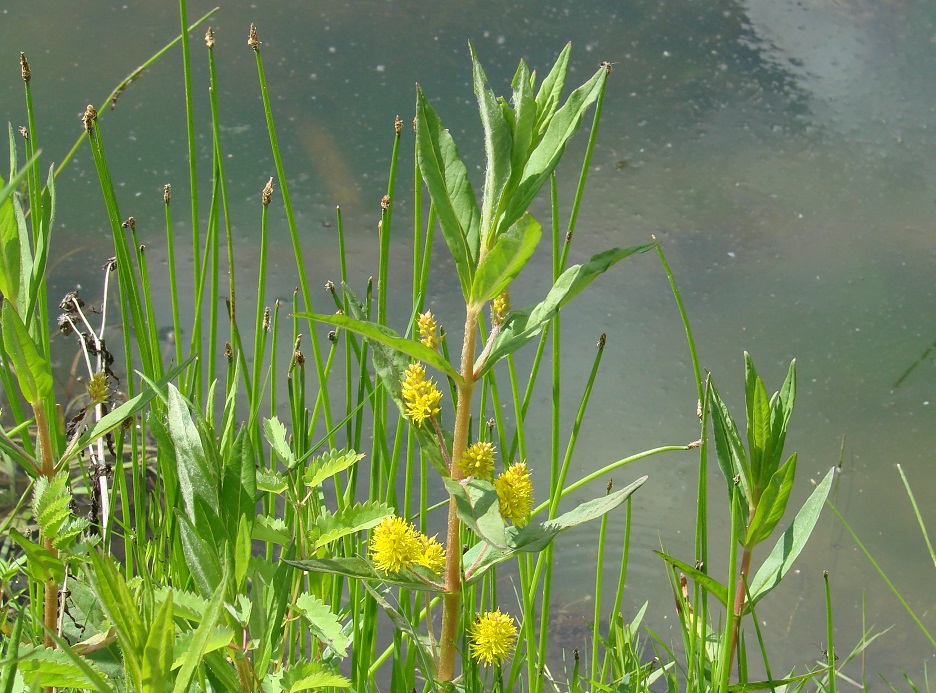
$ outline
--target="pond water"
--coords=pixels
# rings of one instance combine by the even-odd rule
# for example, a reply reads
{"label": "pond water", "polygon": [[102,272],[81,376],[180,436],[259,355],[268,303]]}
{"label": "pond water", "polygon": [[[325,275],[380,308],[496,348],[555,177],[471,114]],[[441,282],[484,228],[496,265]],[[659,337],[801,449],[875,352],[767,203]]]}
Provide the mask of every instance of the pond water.
{"label": "pond water", "polygon": [[[584,81],[604,59],[614,62],[586,198],[570,258],[577,262],[606,247],[639,244],[654,235],[664,244],[692,321],[703,367],[711,371],[731,406],[743,404],[743,349],[751,352],[770,389],[778,387],[792,358],[798,359],[799,393],[787,447],[800,453],[796,506],[845,450],[832,498],[929,627],[933,629],[931,565],[897,473],[899,463],[910,478],[926,520],[934,527],[936,401],[934,360],[926,357],[898,386],[894,384],[936,339],[936,242],[931,225],[936,205],[936,50],[936,5],[922,0],[719,0],[437,3],[359,0],[352,2],[227,3],[210,21],[217,33],[221,112],[239,269],[252,282],[261,188],[273,171],[246,28],[257,23],[281,140],[313,282],[337,278],[334,207],[343,207],[355,286],[376,272],[376,233],[396,114],[410,118],[418,80],[454,135],[469,166],[480,166],[480,131],[471,90],[467,40],[473,40],[494,90],[504,94],[519,58],[543,72],[567,40],[573,42],[571,81]],[[653,254],[627,260],[596,283],[565,316],[564,409],[568,431],[599,333],[609,334],[601,372],[571,472],[574,477],[648,447],[689,442],[697,437],[696,398],[684,335],[663,271]],[[18,126],[24,118],[17,60],[20,49],[30,57],[44,162],[59,161],[80,133],[79,115],[179,31],[174,4],[35,1],[0,8],[0,43],[6,51],[0,86],[3,116]],[[863,601],[868,626],[895,627],[867,652],[869,685],[881,687],[876,671],[896,683],[903,669],[918,683],[933,651],[830,512],[784,586],[764,602],[760,614],[778,673],[816,661],[825,645],[822,570],[831,574],[840,652],[861,637]],[[165,262],[162,185],[173,184],[178,234],[189,234],[180,56],[175,51],[148,70],[104,117],[108,154],[124,213],[133,215],[153,257]],[[635,533],[627,605],[632,610],[649,598],[654,627],[665,634],[674,612],[655,547],[690,558],[697,454],[655,459],[615,475],[618,485],[646,472],[651,478],[634,498]],[[93,294],[111,241],[90,157],[83,149],[59,181],[52,298],[80,284]],[[289,296],[296,281],[285,226],[280,218],[271,255],[277,272],[267,296]],[[595,529],[560,538],[564,566],[592,560]],[[514,298],[517,305],[531,302],[545,290],[549,261],[543,254]],[[450,282],[436,276],[430,301],[441,315],[458,301]],[[207,82],[200,29],[194,33],[195,92],[203,97]],[[206,98],[195,109],[202,151],[211,151]],[[577,576],[561,574],[558,600],[575,605]],[[542,388],[530,417],[546,431],[549,393]],[[577,163],[560,169],[560,196],[569,204]],[[397,208],[396,229],[406,229],[412,200],[407,192]],[[393,249],[402,287],[410,240]],[[570,148],[570,160],[580,160],[586,138],[581,134]],[[712,508],[720,507],[722,483],[713,473]],[[190,22],[211,8],[208,2],[191,2]],[[156,312],[169,323],[167,304]]]}

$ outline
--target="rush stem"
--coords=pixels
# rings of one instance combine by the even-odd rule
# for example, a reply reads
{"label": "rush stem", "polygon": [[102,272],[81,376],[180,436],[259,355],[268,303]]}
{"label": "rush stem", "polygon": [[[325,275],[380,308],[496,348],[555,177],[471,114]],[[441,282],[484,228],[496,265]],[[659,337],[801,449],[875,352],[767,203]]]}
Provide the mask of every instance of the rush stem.
{"label": "rush stem", "polygon": [[[440,682],[450,681],[455,678],[457,628],[461,607],[461,563],[460,522],[457,516],[455,499],[450,495],[446,545],[445,588],[443,596],[443,611],[440,640],[440,656],[437,675]],[[474,384],[473,366],[479,309],[469,305],[467,309],[460,371],[464,382],[458,386],[458,397],[449,472],[453,479],[461,479],[458,463],[466,452]]]}
{"label": "rush stem", "polygon": [[[42,475],[51,480],[55,473],[55,467],[52,454],[49,426],[42,403],[38,402],[32,405],[37,428]],[[51,635],[57,631],[58,609],[58,585],[55,580],[49,580],[44,583],[44,623],[47,629],[44,640],[45,646],[49,648],[56,647]],[[54,546],[51,538],[46,538],[43,545],[53,556],[57,556],[57,551]]]}

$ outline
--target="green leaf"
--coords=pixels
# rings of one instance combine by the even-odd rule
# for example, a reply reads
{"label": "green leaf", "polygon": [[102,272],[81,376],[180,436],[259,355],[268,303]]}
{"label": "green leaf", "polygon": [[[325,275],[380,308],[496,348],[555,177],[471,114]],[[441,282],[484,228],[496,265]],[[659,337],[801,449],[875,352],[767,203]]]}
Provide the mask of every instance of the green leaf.
{"label": "green leaf", "polygon": [[494,246],[482,260],[475,275],[471,293],[471,301],[475,304],[481,304],[498,296],[521,271],[535,250],[541,238],[541,226],[530,214],[526,213],[504,233],[498,236]]}
{"label": "green leaf", "polygon": [[444,477],[443,482],[450,495],[455,498],[458,517],[479,537],[496,548],[507,549],[515,548],[508,543],[505,523],[499,511],[499,497],[492,483],[481,479],[475,479],[460,481],[450,477]]}
{"label": "green leaf", "polygon": [[49,364],[41,355],[36,345],[16,311],[10,297],[3,300],[1,312],[3,348],[14,366],[20,390],[24,398],[35,407],[52,396],[53,382]]}
{"label": "green leaf", "polygon": [[207,610],[208,600],[193,592],[161,586],[154,589],[154,603],[159,605],[171,598],[173,602],[174,617],[181,618],[197,623],[201,621]]}
{"label": "green leaf", "polygon": [[737,476],[739,488],[745,508],[749,508],[751,496],[751,486],[750,469],[746,452],[736,425],[726,405],[721,398],[715,385],[711,381],[710,392],[712,400],[712,423],[716,446],[716,459],[725,478],[730,497]]}
{"label": "green leaf", "polygon": [[[487,87],[487,78],[480,64],[473,46],[468,42],[472,62],[473,84],[483,127],[486,163],[481,216],[481,235],[490,234],[495,228],[497,210],[511,174],[511,156],[513,147],[511,130],[492,90]],[[489,246],[491,241],[485,237],[481,241]]]}
{"label": "green leaf", "polygon": [[168,596],[163,602],[156,615],[151,626],[142,654],[142,691],[164,691],[168,681],[172,662],[173,646],[175,631],[173,619],[173,601],[171,591]]}
{"label": "green leaf", "polygon": [[373,343],[379,343],[414,359],[425,363],[444,373],[451,378],[458,384],[462,384],[463,380],[456,369],[439,353],[416,340],[401,337],[394,330],[376,323],[364,321],[338,314],[330,315],[306,313],[296,313],[295,317],[305,318],[319,322],[330,324],[350,330],[367,338]]}
{"label": "green leaf", "polygon": [[27,557],[27,572],[35,580],[39,582],[46,582],[52,580],[60,584],[64,579],[65,575],[64,565],[60,559],[52,554],[49,550],[42,546],[31,542],[16,529],[12,527],[9,532],[10,537],[22,548]]}
{"label": "green leaf", "polygon": [[[232,644],[234,637],[234,631],[229,627],[216,625],[208,634],[203,647],[203,658],[207,658],[208,654],[227,647]],[[197,633],[196,629],[185,632],[174,641],[172,670],[176,670],[183,666],[186,660],[187,654],[192,646]],[[209,603],[206,600],[205,606],[206,610]]]}
{"label": "green leaf", "polygon": [[538,192],[558,164],[568,140],[575,134],[587,109],[598,97],[605,85],[608,71],[602,66],[591,79],[572,93],[564,104],[549,121],[544,133],[526,162],[519,185],[511,197],[510,204],[505,214],[505,223],[510,223],[526,211]]}
{"label": "green leaf", "polygon": [[796,391],[796,380],[795,359],[790,364],[787,376],[779,392],[775,395],[771,410],[771,447],[764,454],[770,459],[772,464],[777,465],[782,457],[788,425],[794,408]]}
{"label": "green leaf", "polygon": [[45,188],[42,192],[42,218],[39,232],[35,245],[35,260],[31,268],[29,280],[29,294],[26,299],[27,318],[25,322],[28,324],[36,307],[40,289],[45,283],[49,249],[51,242],[51,232],[54,222],[54,212],[56,203],[55,182],[55,168],[54,164],[49,167]]}
{"label": "green leaf", "polygon": [[316,487],[328,479],[352,466],[366,456],[351,450],[332,450],[314,459],[303,476],[303,481],[307,487]]}
{"label": "green leaf", "polygon": [[418,591],[429,591],[436,592],[440,590],[439,577],[417,565],[414,569],[398,573],[383,574],[378,572],[370,562],[360,557],[338,557],[326,559],[285,560],[287,564],[308,572],[332,574],[366,581],[373,580]]}
{"label": "green leaf", "polygon": [[[401,351],[374,339],[368,339],[367,342],[372,351],[374,368],[384,387],[398,408],[401,416],[405,416],[405,405],[402,395],[402,383],[410,360]],[[422,451],[440,474],[444,477],[449,475],[448,466],[440,451],[438,440],[429,425],[418,425],[412,427]],[[344,295],[355,318],[360,320],[364,313],[364,307],[347,285],[343,284]],[[440,425],[443,438],[451,450],[451,434]],[[460,376],[456,382],[462,383]],[[415,344],[419,344],[412,340],[407,340]]]}
{"label": "green leaf", "polygon": [[765,464],[765,451],[770,445],[771,433],[770,429],[771,409],[764,382],[758,376],[750,355],[745,351],[745,392],[747,433],[752,482],[754,490],[753,498],[756,502],[759,493],[763,490],[763,486],[776,470]]}
{"label": "green leaf", "polygon": [[100,555],[96,549],[88,553],[93,569],[88,575],[92,587],[105,613],[115,628],[123,655],[127,677],[136,685],[140,685],[142,678],[142,664],[140,660],[147,635],[136,603],[128,588],[125,578],[117,568],[113,557]]}
{"label": "green leaf", "polygon": [[263,420],[263,428],[265,437],[274,452],[283,462],[288,469],[292,469],[296,464],[296,459],[288,441],[288,435],[285,427],[279,419],[275,416],[271,418]]}
{"label": "green leaf", "polygon": [[277,472],[261,468],[257,470],[256,482],[259,492],[279,494],[283,493],[288,487],[288,481],[286,476]]}
{"label": "green leaf", "polygon": [[270,542],[282,545],[289,543],[292,539],[292,534],[289,530],[284,520],[264,515],[260,515],[256,517],[252,530],[252,539],[257,541]]}
{"label": "green leaf", "polygon": [[767,539],[782,518],[785,511],[794,482],[796,462],[797,457],[795,452],[783,466],[776,470],[762,493],[753,517],[748,528],[746,538],[744,542],[745,547],[751,548]]}
{"label": "green leaf", "polygon": [[[519,182],[523,169],[529,157],[534,140],[534,129],[537,117],[537,106],[533,90],[531,75],[525,61],[521,60],[512,82],[513,93],[512,98],[513,110],[513,131],[511,161],[511,177],[508,186],[511,190]],[[500,204],[503,209],[509,204],[509,199],[502,197]],[[498,224],[498,234],[503,225]]]}
{"label": "green leaf", "polygon": [[36,480],[32,505],[33,515],[40,529],[41,536],[46,539],[54,539],[64,524],[71,516],[70,505],[72,498],[71,490],[68,485],[69,475],[67,470],[59,471],[50,481],[45,475]]}
{"label": "green leaf", "polygon": [[673,557],[660,551],[654,551],[658,556],[671,565],[677,568],[702,587],[710,594],[720,601],[724,606],[728,607],[728,591],[727,587],[705,573],[691,565]]}
{"label": "green leaf", "polygon": [[84,432],[77,438],[73,438],[63,459],[68,459],[72,454],[89,446],[94,442],[123,424],[126,420],[134,416],[146,406],[168,384],[184,371],[195,358],[194,354],[170,371],[162,378],[154,383],[148,380],[149,387],[144,388],[142,392],[111,411],[94,424],[91,429]]}
{"label": "green leaf", "polygon": [[537,114],[535,128],[535,135],[537,139],[544,134],[557,109],[567,74],[571,50],[571,41],[564,46],[553,66],[541,84],[535,99],[537,108]]}
{"label": "green leaf", "polygon": [[[506,547],[502,547],[483,541],[470,548],[462,557],[465,584],[473,584],[491,567],[511,557],[520,551],[529,552],[543,550],[557,534],[570,528],[601,517],[620,505],[647,480],[645,475],[617,492],[582,503],[571,511],[540,524],[532,524],[522,528],[509,526],[504,529]],[[478,517],[485,510],[483,506],[472,511],[472,517]],[[459,504],[458,495],[463,495],[468,492],[458,492],[455,503]],[[489,502],[487,496],[478,494],[485,502]]]}
{"label": "green leaf", "polygon": [[[24,167],[20,169],[0,191],[0,293],[7,299],[18,302],[25,297],[21,295],[22,268],[21,245],[24,241],[28,243],[28,238],[23,238],[15,218],[13,199],[14,193],[40,156],[38,150]],[[13,140],[12,129],[9,125],[10,130],[11,152],[11,160],[15,169],[15,144]],[[4,182],[0,176],[0,186]]]}
{"label": "green leaf", "polygon": [[61,649],[53,649],[42,647],[36,647],[26,653],[16,666],[23,676],[23,680],[30,689],[34,686],[66,688],[91,689],[102,691],[111,691],[110,687],[100,687],[107,677],[89,660],[80,657],[83,667],[74,660],[78,657]]}
{"label": "green leaf", "polygon": [[197,668],[205,654],[213,632],[222,612],[227,580],[227,573],[218,584],[212,596],[205,614],[185,652],[183,662],[175,682],[173,693],[183,693],[187,691]]}
{"label": "green leaf", "polygon": [[[186,562],[196,585],[205,598],[214,592],[220,582],[223,568],[221,550],[215,542],[214,531],[223,534],[226,530],[222,527],[212,527],[212,521],[208,519],[203,510],[203,504],[196,500],[197,505],[194,511],[196,518],[194,522],[177,509],[178,529]],[[216,519],[213,524],[219,524]]]}
{"label": "green leaf", "polygon": [[352,682],[338,673],[326,667],[323,663],[315,661],[306,661],[293,664],[283,669],[280,684],[287,693],[328,687],[347,688],[351,687]]}
{"label": "green leaf", "polygon": [[416,125],[416,150],[417,164],[428,189],[439,219],[441,231],[454,260],[464,299],[468,299],[479,252],[480,242],[480,214],[475,196],[467,175],[467,171],[458,154],[457,148],[449,132],[443,126],[439,117],[426,98],[421,88],[417,86]]}
{"label": "green leaf", "polygon": [[179,484],[188,518],[196,522],[196,499],[200,500],[211,512],[214,518],[219,517],[218,478],[218,471],[212,468],[198,432],[193,422],[187,403],[177,388],[171,382],[168,386],[168,429],[175,447]]}
{"label": "green leaf", "polygon": [[520,348],[534,338],[557,313],[564,306],[613,265],[631,255],[646,252],[656,247],[656,242],[625,248],[614,248],[595,255],[587,263],[570,267],[558,278],[544,300],[532,308],[513,313],[508,317],[494,341],[492,348],[483,363],[475,363],[474,367],[479,378],[492,368],[497,361]]}
{"label": "green leaf", "polygon": [[237,529],[234,552],[234,569],[235,585],[240,589],[244,584],[252,553],[252,546],[251,542],[252,536],[253,517],[248,521],[248,516],[245,514],[240,517]]}
{"label": "green leaf", "polygon": [[344,536],[375,527],[382,520],[386,517],[393,514],[393,508],[382,502],[369,501],[340,509],[334,513],[324,512],[315,518],[314,528],[315,530],[312,548],[312,552]]}
{"label": "green leaf", "polygon": [[823,505],[829,494],[835,470],[833,467],[817,486],[796,515],[793,521],[781,536],[768,556],[757,572],[750,584],[750,592],[754,605],[779,584],[802,550],[813,530],[821,512]]}
{"label": "green leaf", "polygon": [[365,582],[363,586],[375,601],[384,611],[397,629],[409,636],[410,640],[416,647],[423,675],[427,681],[432,682],[436,680],[436,673],[434,653],[429,642],[417,633],[410,621],[397,610],[393,608],[390,604],[374,587]]}
{"label": "green leaf", "polygon": [[347,648],[349,644],[349,637],[343,632],[343,627],[337,616],[319,599],[307,593],[302,593],[292,607],[308,621],[312,633],[317,639],[335,652],[339,657],[343,658],[347,656]]}

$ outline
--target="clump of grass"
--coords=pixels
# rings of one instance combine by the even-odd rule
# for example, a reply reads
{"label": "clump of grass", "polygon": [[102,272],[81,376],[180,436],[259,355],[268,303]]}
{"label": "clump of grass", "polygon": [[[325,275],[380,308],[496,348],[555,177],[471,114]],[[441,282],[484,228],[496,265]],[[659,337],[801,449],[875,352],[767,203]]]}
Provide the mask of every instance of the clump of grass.
{"label": "clump of grass", "polygon": [[[27,559],[0,566],[6,589],[18,572],[26,575],[28,587],[3,605],[9,618],[0,691],[22,685],[95,690],[301,690],[312,688],[541,691],[549,684],[579,690],[647,689],[658,679],[693,690],[726,690],[735,660],[741,685],[748,685],[741,622],[782,578],[806,541],[830,486],[825,478],[751,580],[752,550],[768,538],[784,514],[795,473],[795,456],[780,464],[795,393],[795,370],[771,400],[746,355],[748,448],[710,379],[703,382],[680,294],[658,243],[608,249],[577,265],[567,265],[611,69],[607,62],[563,99],[572,50],[567,45],[541,81],[521,60],[506,98],[496,96],[472,47],[472,81],[484,131],[486,166],[480,197],[476,195],[455,143],[427,95],[417,88],[414,143],[412,317],[406,324],[390,325],[388,295],[402,281],[388,273],[394,218],[403,119],[394,118],[388,187],[378,210],[381,228],[377,280],[358,295],[348,286],[340,211],[337,220],[342,284],[327,283],[338,313],[316,312],[277,136],[257,28],[251,24],[247,43],[254,54],[275,172],[261,193],[256,303],[245,309],[234,270],[212,31],[206,34],[212,121],[211,158],[197,167],[187,31],[182,36],[191,191],[210,170],[212,195],[204,206],[193,191],[191,205],[194,296],[181,295],[169,182],[164,193],[174,349],[160,348],[147,256],[136,235],[137,219],[123,215],[106,154],[106,130],[95,107],[88,106],[83,122],[113,237],[115,259],[106,265],[98,326],[74,294],[63,301],[61,322],[75,334],[88,372],[86,404],[68,426],[60,419],[49,356],[51,325],[44,282],[55,199],[54,174],[40,183],[35,136],[24,138],[27,163],[20,169],[11,130],[11,180],[0,192],[3,359],[0,376],[10,399],[11,426],[0,434],[0,452],[28,473],[39,540],[13,534]],[[607,338],[601,334],[567,439],[556,398],[551,414],[549,461],[528,458],[525,422],[535,383],[545,378],[554,393],[563,388],[561,310],[619,261],[652,250],[659,252],[686,327],[700,400],[701,440],[638,452],[573,481],[568,476]],[[631,498],[647,477],[614,488],[609,476],[639,458],[701,449],[695,564],[665,554],[677,596],[686,662],[680,669],[664,640],[652,640],[669,661],[656,668],[638,634],[645,608],[628,621],[621,615],[629,555]],[[598,519],[591,648],[576,651],[566,678],[552,673],[549,622],[556,535]],[[722,583],[707,573],[707,461],[710,417],[733,520],[729,577]],[[283,207],[296,262],[298,288],[290,306],[265,303],[269,209],[275,198]],[[425,310],[435,232],[442,233],[463,298],[463,314],[436,316]],[[551,289],[530,307],[512,308],[508,291],[546,235],[553,250]],[[574,197],[562,206],[554,171],[589,110],[594,115]],[[625,548],[620,565],[608,566],[605,552],[609,514],[625,513]],[[108,310],[120,311],[120,348],[108,350],[103,338]],[[69,501],[81,487],[98,510],[88,521],[76,518]],[[563,497],[589,484],[599,486],[594,499],[560,512]],[[549,190],[550,222],[545,228],[528,210],[543,189]],[[508,565],[516,572],[515,594],[504,594],[496,575]],[[513,354],[525,346],[535,350],[530,371],[522,374]],[[30,132],[35,134],[29,68],[22,58]],[[713,626],[710,595],[726,608],[724,628]],[[463,323],[460,350],[438,327]],[[548,488],[533,488],[531,469],[548,471]],[[617,584],[611,607],[600,600],[607,580]],[[115,394],[116,371],[122,372],[124,398]],[[790,677],[758,684],[777,686],[804,680]],[[225,289],[227,320],[217,313]],[[444,526],[440,537],[428,534],[429,524]],[[195,318],[182,325],[185,301]],[[381,611],[393,626],[383,632]]]}

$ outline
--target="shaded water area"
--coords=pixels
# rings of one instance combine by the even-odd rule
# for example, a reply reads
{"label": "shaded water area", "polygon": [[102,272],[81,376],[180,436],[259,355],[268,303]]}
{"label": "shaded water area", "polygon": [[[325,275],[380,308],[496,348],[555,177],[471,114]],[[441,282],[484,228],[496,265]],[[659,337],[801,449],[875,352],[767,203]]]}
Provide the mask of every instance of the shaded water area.
{"label": "shaded water area", "polygon": [[[703,367],[711,371],[728,402],[742,412],[743,350],[751,352],[769,388],[778,388],[790,359],[797,358],[800,388],[787,448],[800,454],[796,507],[818,479],[845,454],[832,499],[931,629],[932,567],[896,471],[901,464],[933,526],[936,369],[927,357],[897,386],[900,377],[936,339],[932,216],[936,208],[936,82],[936,5],[918,0],[589,1],[440,3],[363,1],[343,3],[227,3],[215,16],[224,143],[239,272],[253,285],[259,230],[259,192],[273,170],[246,27],[257,22],[300,230],[313,282],[339,278],[333,208],[340,203],[347,228],[352,282],[358,288],[376,271],[378,202],[385,192],[395,114],[410,119],[418,80],[454,136],[481,189],[481,131],[471,90],[467,40],[473,40],[494,90],[504,94],[520,57],[542,72],[567,40],[573,42],[571,81],[582,82],[604,60],[614,62],[586,197],[570,257],[576,263],[605,248],[660,239],[671,262],[693,325]],[[695,391],[685,339],[665,276],[655,256],[629,259],[602,278],[563,315],[563,412],[568,432],[600,332],[609,334],[601,370],[569,478],[644,449],[698,438]],[[59,161],[80,133],[79,115],[179,31],[172,3],[62,3],[46,0],[0,8],[0,45],[5,47],[0,85],[3,116],[17,126],[24,120],[17,60],[20,49],[30,57],[44,162]],[[840,652],[861,637],[863,599],[868,626],[895,627],[867,653],[868,681],[880,690],[879,672],[895,683],[902,668],[920,683],[924,663],[935,654],[831,513],[827,513],[791,576],[759,608],[775,674],[818,660],[825,640],[822,570],[830,571]],[[179,53],[173,51],[132,84],[102,121],[122,211],[135,216],[153,267],[165,262],[162,187],[172,183],[177,233],[185,239],[188,180]],[[674,611],[656,548],[691,559],[697,455],[685,452],[615,473],[618,487],[647,472],[651,479],[634,497],[634,533],[626,603],[629,614],[650,599],[650,623],[667,638]],[[50,298],[81,285],[93,297],[111,238],[90,156],[84,148],[59,180]],[[557,601],[575,611],[582,566],[594,561],[596,528],[560,536]],[[297,279],[285,224],[277,217],[268,296],[289,298]],[[404,180],[395,213],[394,258],[402,294],[409,295],[411,195]],[[199,29],[192,39],[199,147],[210,152],[206,71]],[[456,286],[437,270],[429,304],[452,327],[461,324]],[[550,263],[545,247],[513,298],[519,306],[544,294]],[[713,536],[726,536],[723,485],[712,463]],[[534,433],[548,431],[549,390],[538,389],[530,416]],[[575,162],[560,168],[559,191],[567,211],[576,178]],[[547,455],[548,435],[532,436],[531,457]],[[586,137],[581,133],[570,148],[570,160],[580,160]],[[411,163],[412,137],[406,128],[402,171]],[[212,6],[192,1],[190,21]],[[157,317],[169,324],[169,304],[156,306]]]}

